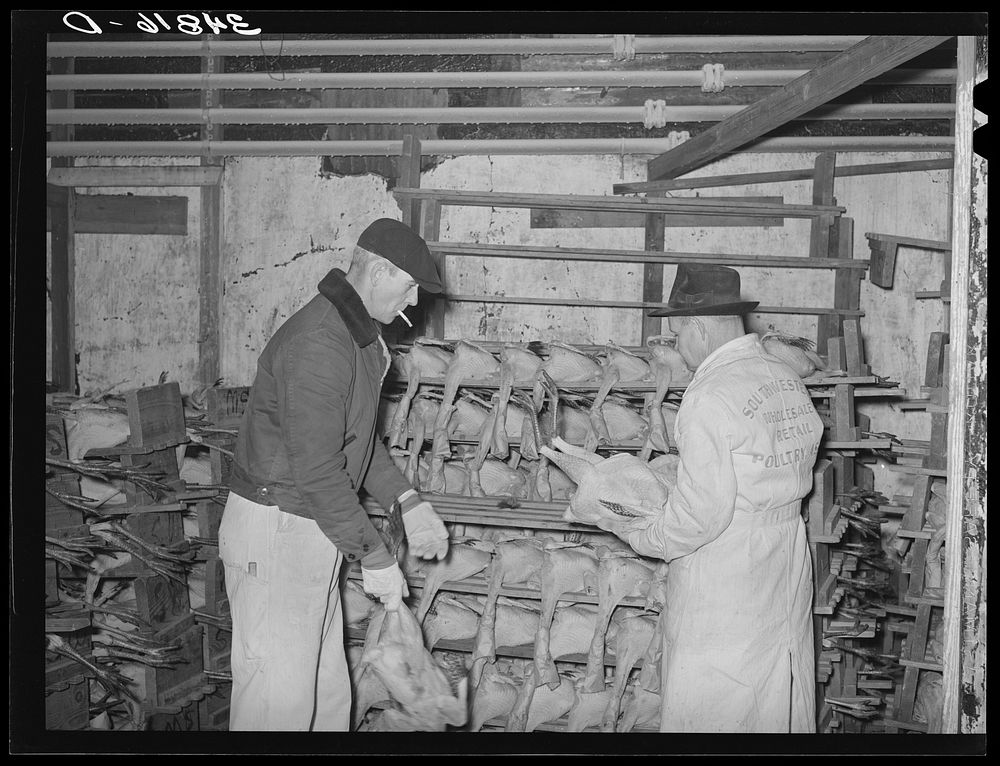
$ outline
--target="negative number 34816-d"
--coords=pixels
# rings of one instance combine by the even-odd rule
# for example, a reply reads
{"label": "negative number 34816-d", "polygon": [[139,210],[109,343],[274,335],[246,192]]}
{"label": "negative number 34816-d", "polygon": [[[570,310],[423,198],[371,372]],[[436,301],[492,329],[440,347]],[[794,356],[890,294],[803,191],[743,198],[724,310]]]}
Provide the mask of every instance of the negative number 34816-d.
{"label": "negative number 34816-d", "polygon": [[[225,21],[207,12],[196,14],[177,14],[166,18],[158,12],[151,13],[152,18],[145,13],[139,12],[136,26],[141,32],[152,33],[175,31],[189,35],[212,34],[219,34],[226,31],[248,36],[261,34],[260,28],[250,28],[239,14],[226,14]],[[63,20],[65,25],[78,32],[89,34],[102,34],[103,30],[99,24],[86,14],[76,11],[72,11],[64,15]],[[112,21],[106,23],[116,27],[125,26],[121,23]]]}

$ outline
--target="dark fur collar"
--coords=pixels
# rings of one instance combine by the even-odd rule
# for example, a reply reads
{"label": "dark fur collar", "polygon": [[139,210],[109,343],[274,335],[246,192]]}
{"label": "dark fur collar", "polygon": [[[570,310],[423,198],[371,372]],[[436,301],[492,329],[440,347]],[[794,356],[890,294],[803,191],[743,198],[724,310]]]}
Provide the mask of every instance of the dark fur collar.
{"label": "dark fur collar", "polygon": [[359,347],[364,347],[377,339],[378,331],[374,322],[353,286],[346,280],[344,271],[335,267],[322,279],[318,286],[319,292],[331,302],[338,311]]}

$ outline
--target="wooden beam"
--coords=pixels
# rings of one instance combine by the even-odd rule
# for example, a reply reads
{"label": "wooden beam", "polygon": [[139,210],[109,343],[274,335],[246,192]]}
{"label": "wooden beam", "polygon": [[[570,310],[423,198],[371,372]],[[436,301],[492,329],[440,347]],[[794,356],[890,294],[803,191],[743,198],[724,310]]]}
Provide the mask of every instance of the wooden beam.
{"label": "wooden beam", "polygon": [[424,188],[396,188],[392,193],[398,198],[416,198],[436,201],[439,205],[521,208],[537,208],[578,211],[583,210],[597,211],[651,213],[677,213],[713,216],[722,214],[764,217],[809,218],[824,215],[840,215],[846,212],[844,207],[801,204],[771,204],[738,197],[708,198],[689,197],[679,198],[626,198],[613,196],[537,194],[471,191]]}
{"label": "wooden beam", "polygon": [[[580,211],[544,209],[531,209],[530,228],[644,228],[653,215],[631,212]],[[753,217],[733,215],[719,215],[667,214],[661,216],[660,228],[691,227],[780,227],[785,223],[782,217]],[[782,197],[761,197],[756,199],[769,204],[782,204]]]}
{"label": "wooden beam", "polygon": [[[153,234],[184,235],[188,234],[187,223],[188,198],[179,196],[94,195],[75,194],[75,233],[120,234]],[[53,231],[54,219],[47,219],[47,230]]]}
{"label": "wooden beam", "polygon": [[[653,309],[666,308],[666,304],[653,302],[618,300],[605,300],[578,298],[559,299],[555,298],[542,298],[484,294],[447,294],[447,302],[471,302],[536,305],[553,305],[587,307]],[[756,314],[798,314],[822,316],[842,314],[846,316],[860,316],[865,313],[859,309],[842,309],[822,307],[771,306],[758,306],[752,312]]]}
{"label": "wooden beam", "polygon": [[704,165],[722,155],[758,138],[863,83],[945,42],[949,36],[872,36],[837,54],[818,67],[797,78],[773,93],[678,146],[650,160],[647,166],[647,180],[679,176]]}
{"label": "wooden beam", "polygon": [[[778,183],[799,180],[812,180],[815,176],[815,168],[806,169],[685,178],[618,184],[613,185],[613,194],[623,194],[722,187],[766,183]],[[837,178],[883,174],[925,171],[941,169],[950,170],[953,166],[953,160],[948,158],[936,160],[907,161],[835,167],[834,172]]]}
{"label": "wooden beam", "polygon": [[592,261],[599,262],[650,263],[675,264],[683,262],[752,267],[773,267],[797,269],[846,269],[862,271],[868,269],[868,262],[863,260],[831,258],[825,259],[812,259],[800,256],[777,256],[762,254],[726,254],[637,250],[611,250],[600,248],[552,247],[509,245],[496,245],[462,242],[441,242],[429,241],[428,246],[431,252],[445,255],[487,257]]}
{"label": "wooden beam", "polygon": [[216,185],[220,183],[223,169],[221,166],[155,166],[151,167],[89,166],[90,167],[51,168],[47,176],[47,182],[55,186],[72,187],[188,187]]}

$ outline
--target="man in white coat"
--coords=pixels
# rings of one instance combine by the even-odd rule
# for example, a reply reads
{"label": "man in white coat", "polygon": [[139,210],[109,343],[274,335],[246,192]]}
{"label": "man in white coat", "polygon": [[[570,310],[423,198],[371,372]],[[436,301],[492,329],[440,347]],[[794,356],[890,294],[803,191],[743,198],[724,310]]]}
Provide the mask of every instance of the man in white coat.
{"label": "man in white coat", "polygon": [[674,429],[679,461],[676,485],[660,515],[597,524],[619,536],[640,554],[669,561],[662,666],[661,732],[767,732],[812,733],[816,732],[811,560],[800,510],[802,498],[811,492],[814,466],[823,426],[798,375],[783,362],[767,354],[756,333],[746,334],[742,318],[758,304],[741,300],[739,274],[730,267],[680,264],[667,306],[649,316],[667,316],[679,352],[694,375],[684,394]]}

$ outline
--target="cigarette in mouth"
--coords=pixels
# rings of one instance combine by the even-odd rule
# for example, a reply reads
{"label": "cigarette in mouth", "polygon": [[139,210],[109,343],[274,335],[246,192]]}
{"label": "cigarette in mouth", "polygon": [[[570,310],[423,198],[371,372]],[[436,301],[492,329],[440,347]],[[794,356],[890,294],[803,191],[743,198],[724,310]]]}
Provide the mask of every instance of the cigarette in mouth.
{"label": "cigarette in mouth", "polygon": [[397,311],[398,316],[406,323],[408,327],[412,328],[413,326],[410,320],[404,314],[401,309],[400,311]]}

